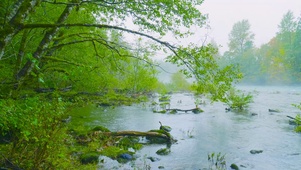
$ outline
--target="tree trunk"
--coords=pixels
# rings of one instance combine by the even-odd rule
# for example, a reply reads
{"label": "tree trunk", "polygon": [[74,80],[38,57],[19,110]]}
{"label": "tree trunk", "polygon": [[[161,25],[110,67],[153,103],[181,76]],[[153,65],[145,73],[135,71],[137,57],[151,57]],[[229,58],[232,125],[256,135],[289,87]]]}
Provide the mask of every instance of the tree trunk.
{"label": "tree trunk", "polygon": [[28,35],[28,31],[26,28],[23,33],[22,38],[20,44],[18,55],[17,57],[17,61],[15,67],[15,71],[14,75],[16,76],[21,67],[21,64],[24,57],[24,53],[26,45],[26,40]]}
{"label": "tree trunk", "polygon": [[[54,27],[47,31],[36,50],[33,54],[33,57],[39,61],[43,57],[45,48],[47,48],[55,35],[58,32],[59,28],[60,27]],[[34,67],[36,63],[34,61],[30,60],[28,60],[21,70],[18,73],[16,77],[18,84],[17,88],[18,86],[19,88],[22,84],[24,80],[30,73]],[[57,21],[56,24],[62,24],[67,18],[71,12],[73,8],[74,5],[67,5]]]}
{"label": "tree trunk", "polygon": [[9,22],[5,22],[5,24],[0,31],[0,61],[4,54],[6,45],[11,42],[13,38],[22,28],[23,22],[29,13],[40,1],[41,0],[18,0],[13,7],[10,11],[11,11],[8,15]]}

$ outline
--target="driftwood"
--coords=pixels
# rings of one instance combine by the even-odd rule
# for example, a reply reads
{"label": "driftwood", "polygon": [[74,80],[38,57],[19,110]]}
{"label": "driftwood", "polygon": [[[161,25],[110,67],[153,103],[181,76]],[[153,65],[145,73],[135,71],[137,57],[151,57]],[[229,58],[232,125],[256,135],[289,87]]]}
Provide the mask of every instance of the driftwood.
{"label": "driftwood", "polygon": [[132,131],[120,131],[118,132],[102,132],[101,134],[107,135],[110,136],[144,136],[155,137],[159,137],[168,139],[170,138],[166,135],[162,133],[154,132],[148,132]]}
{"label": "driftwood", "polygon": [[287,116],[288,118],[298,121],[296,118],[289,116]]}
{"label": "driftwood", "polygon": [[268,109],[269,112],[274,112],[279,113],[280,111],[276,109]]}
{"label": "driftwood", "polygon": [[166,111],[174,111],[187,112],[192,111],[194,113],[198,113],[203,112],[203,110],[199,108],[195,108],[191,109],[185,109],[187,110],[179,109],[166,109]]}
{"label": "driftwood", "polygon": [[289,123],[291,125],[297,125],[297,126],[301,125],[301,124],[300,120],[296,119],[296,118],[289,116],[286,117],[290,118]]}
{"label": "driftwood", "polygon": [[101,132],[100,134],[104,135],[113,136],[130,136],[147,137],[155,137],[164,139],[169,142],[173,142],[175,141],[170,134],[167,133],[167,134],[156,132],[148,132],[132,131],[121,131],[117,132]]}

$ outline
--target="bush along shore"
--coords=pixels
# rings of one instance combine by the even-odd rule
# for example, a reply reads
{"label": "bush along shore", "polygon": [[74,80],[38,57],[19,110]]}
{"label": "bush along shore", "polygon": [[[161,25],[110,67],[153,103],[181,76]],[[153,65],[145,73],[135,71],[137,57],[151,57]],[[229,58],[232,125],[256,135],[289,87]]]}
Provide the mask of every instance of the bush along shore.
{"label": "bush along shore", "polygon": [[89,129],[84,129],[84,127],[72,128],[73,118],[68,114],[74,107],[86,106],[87,103],[91,103],[99,107],[119,105],[129,105],[134,102],[141,102],[147,99],[147,95],[135,95],[136,97],[115,94],[110,96],[106,95],[86,95],[88,94],[75,95],[71,93],[62,95],[55,92],[50,92],[37,95],[28,95],[18,99],[0,99],[1,113],[0,120],[0,127],[1,131],[0,138],[0,169],[62,169],[75,168],[86,169],[97,168],[99,161],[99,156],[102,155],[122,163],[135,159],[135,152],[143,147],[143,144],[139,142],[142,137],[146,138],[149,143],[154,143],[171,144],[175,142],[170,133],[159,128],[159,123],[157,129],[146,132],[132,131],[111,132],[109,129],[99,126]]}

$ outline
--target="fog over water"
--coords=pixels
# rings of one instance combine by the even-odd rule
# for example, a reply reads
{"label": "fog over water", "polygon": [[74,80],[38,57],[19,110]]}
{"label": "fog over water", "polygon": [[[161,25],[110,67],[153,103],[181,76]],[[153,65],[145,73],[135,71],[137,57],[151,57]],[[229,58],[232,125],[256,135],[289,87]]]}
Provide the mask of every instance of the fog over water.
{"label": "fog over water", "polygon": [[[227,50],[228,36],[234,24],[235,23],[244,19],[250,20],[251,27],[251,31],[255,34],[255,38],[254,42],[257,47],[265,43],[268,43],[271,38],[275,36],[278,30],[278,26],[284,14],[290,10],[293,12],[296,17],[300,17],[301,11],[301,0],[226,0],[205,0],[200,9],[203,13],[207,13],[209,16],[210,25],[211,29],[208,34],[210,38],[214,39],[216,43],[223,46],[220,50],[223,52]],[[198,37],[194,41],[198,42],[202,38]]]}

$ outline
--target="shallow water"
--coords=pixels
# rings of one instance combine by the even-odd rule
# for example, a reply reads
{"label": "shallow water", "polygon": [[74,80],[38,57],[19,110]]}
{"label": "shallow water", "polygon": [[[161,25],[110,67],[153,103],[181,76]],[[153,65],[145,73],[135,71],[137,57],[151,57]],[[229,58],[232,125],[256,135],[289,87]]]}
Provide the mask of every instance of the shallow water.
{"label": "shallow water", "polygon": [[[297,104],[301,102],[301,87],[260,87],[240,86],[239,89],[250,92],[254,95],[254,100],[247,112],[243,113],[225,112],[225,105],[221,103],[217,103],[200,105],[204,112],[199,114],[187,113],[167,114],[153,113],[149,104],[129,106],[125,106],[114,108],[104,108],[88,107],[77,111],[80,112],[88,112],[91,114],[83,118],[86,119],[84,126],[91,127],[99,125],[107,127],[112,131],[128,130],[147,131],[151,129],[159,129],[159,120],[164,124],[172,127],[171,135],[179,141],[171,146],[171,153],[166,156],[161,156],[156,154],[157,149],[167,147],[163,145],[148,145],[136,153],[141,156],[134,162],[135,167],[142,168],[146,165],[151,167],[151,169],[158,169],[159,166],[164,166],[165,169],[180,170],[188,169],[186,170],[208,168],[209,164],[206,156],[212,152],[226,154],[227,167],[234,163],[242,169],[267,170],[297,170],[301,169],[301,135],[294,132],[294,126],[289,125],[287,115],[294,117],[301,111],[291,105],[293,103]],[[193,95],[189,94],[173,94],[171,100],[171,108],[190,109],[195,107],[195,100]],[[161,161],[152,162],[144,157],[147,156],[157,157]],[[264,151],[259,154],[250,154],[251,149],[260,150]],[[271,113],[267,109],[279,109],[280,113]],[[126,165],[123,169],[129,169],[130,165]],[[252,117],[252,113],[258,114]]]}

